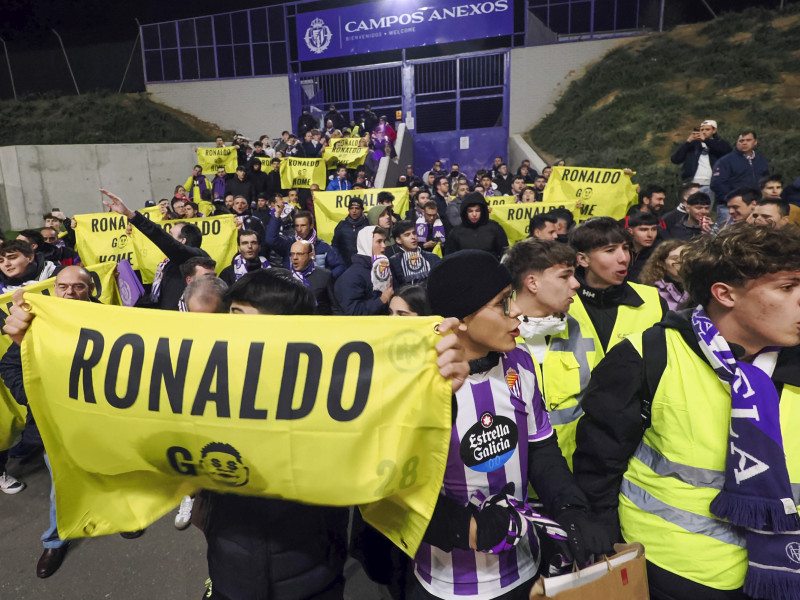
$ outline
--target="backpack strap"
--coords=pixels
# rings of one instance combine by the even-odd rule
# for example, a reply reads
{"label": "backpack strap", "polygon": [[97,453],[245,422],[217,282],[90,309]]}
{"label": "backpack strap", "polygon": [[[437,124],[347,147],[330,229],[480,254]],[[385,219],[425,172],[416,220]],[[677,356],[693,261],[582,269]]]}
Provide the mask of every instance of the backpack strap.
{"label": "backpack strap", "polygon": [[667,348],[665,330],[663,326],[655,325],[645,331],[642,335],[642,384],[640,389],[641,399],[641,413],[643,429],[649,428],[651,423],[651,413],[652,403],[661,378],[666,368],[667,362]]}

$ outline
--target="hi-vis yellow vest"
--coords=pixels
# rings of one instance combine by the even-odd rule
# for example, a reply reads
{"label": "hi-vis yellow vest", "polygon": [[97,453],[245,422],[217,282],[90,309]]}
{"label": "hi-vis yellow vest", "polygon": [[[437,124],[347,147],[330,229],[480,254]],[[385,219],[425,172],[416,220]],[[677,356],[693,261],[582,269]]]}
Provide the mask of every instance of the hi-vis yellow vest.
{"label": "hi-vis yellow vest", "polygon": [[[747,554],[742,530],[712,516],[708,506],[723,487],[731,409],[730,387],[722,383],[711,369],[684,341],[677,330],[666,329],[667,364],[653,398],[650,426],[629,463],[620,488],[619,514],[623,536],[626,540],[642,542],[647,547],[647,558],[656,565],[679,576],[712,588],[725,590],[736,589],[743,585],[747,564]],[[800,388],[784,384],[780,400],[780,420],[788,471],[795,503],[800,504],[800,407]],[[629,338],[641,355],[642,337],[637,334]]]}
{"label": "hi-vis yellow vest", "polygon": [[596,331],[580,298],[576,296],[567,316],[567,326],[563,332],[551,337],[542,366],[544,387],[543,392],[551,423],[557,433],[559,445],[571,469],[577,423],[582,413],[581,400],[589,382],[592,370],[612,347],[633,333],[640,333],[660,320],[663,315],[657,288],[639,284],[629,283],[635,291],[645,302],[637,307],[620,305],[607,349],[603,348]]}

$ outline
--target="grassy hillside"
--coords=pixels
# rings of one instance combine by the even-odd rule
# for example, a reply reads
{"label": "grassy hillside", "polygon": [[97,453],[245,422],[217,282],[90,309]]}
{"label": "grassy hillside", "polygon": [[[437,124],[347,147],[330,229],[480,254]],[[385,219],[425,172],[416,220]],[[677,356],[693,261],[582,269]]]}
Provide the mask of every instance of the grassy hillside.
{"label": "grassy hillside", "polygon": [[220,130],[216,125],[204,122],[192,116],[151,101],[147,94],[122,94],[97,93],[72,96],[0,101],[0,146],[58,144],[193,142],[211,140],[219,134],[230,140],[233,132]]}
{"label": "grassy hillside", "polygon": [[720,136],[733,144],[740,128],[755,128],[759,137],[758,150],[769,159],[772,172],[784,174],[784,181],[800,176],[800,7],[796,4],[782,12],[752,9],[703,24],[679,27],[669,33],[653,34],[611,51],[581,78],[570,85],[554,110],[527,134],[532,144],[548,158],[567,157],[568,164],[614,168],[630,167],[638,172],[635,182],[660,183],[671,190],[670,198],[675,199],[680,183],[680,168],[668,160],[673,151],[704,118],[718,120]]}

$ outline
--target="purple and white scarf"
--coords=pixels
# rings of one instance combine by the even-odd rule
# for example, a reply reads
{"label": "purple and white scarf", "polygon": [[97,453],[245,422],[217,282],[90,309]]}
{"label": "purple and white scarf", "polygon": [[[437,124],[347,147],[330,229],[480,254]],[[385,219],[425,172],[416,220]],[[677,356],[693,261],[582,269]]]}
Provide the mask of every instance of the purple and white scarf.
{"label": "purple and white scarf", "polygon": [[401,256],[401,269],[405,283],[415,284],[419,284],[427,280],[430,272],[430,264],[421,251],[411,252],[404,251]]}
{"label": "purple and white scarf", "polygon": [[470,504],[480,512],[493,506],[500,506],[514,509],[509,512],[510,519],[508,533],[498,544],[484,552],[495,554],[510,550],[530,533],[535,537],[537,530],[556,540],[566,541],[566,533],[556,521],[543,516],[534,510],[526,501],[520,500],[513,496],[515,486],[513,482],[509,482],[498,494],[488,497],[480,490],[475,491],[470,499]]}
{"label": "purple and white scarf", "polygon": [[290,270],[294,278],[298,280],[306,286],[310,288],[310,283],[307,278],[313,273],[316,267],[313,257],[308,266],[305,269],[298,271],[292,266],[290,264]]}
{"label": "purple and white scarf", "polygon": [[[238,254],[234,257],[233,262],[235,277],[235,281],[236,281],[249,272],[248,269],[248,261],[242,258],[240,254]],[[266,258],[258,256],[260,263],[260,269],[269,269],[271,266]]]}
{"label": "purple and white scarf", "polygon": [[[423,243],[428,240],[429,226],[423,215],[416,220],[416,231],[419,238]],[[445,240],[445,230],[441,219],[437,218],[433,224],[433,239],[436,240],[443,244]]]}
{"label": "purple and white scarf", "polygon": [[157,303],[159,299],[161,291],[161,286],[163,278],[164,270],[170,261],[169,257],[157,265],[151,289],[151,302]]}
{"label": "purple and white scarf", "polygon": [[313,246],[315,246],[317,239],[317,234],[316,229],[312,229],[309,238],[305,239],[298,235],[295,235],[296,242],[297,241],[310,243]]}
{"label": "purple and white scarf", "polygon": [[738,361],[727,343],[701,306],[692,313],[692,326],[702,352],[722,382],[731,387],[731,417],[724,487],[710,504],[710,511],[716,516],[745,529],[748,566],[743,590],[748,596],[773,600],[800,600],[800,519],[791,489],[782,440],[778,393],[771,379],[777,360],[779,348],[765,347],[750,364]]}

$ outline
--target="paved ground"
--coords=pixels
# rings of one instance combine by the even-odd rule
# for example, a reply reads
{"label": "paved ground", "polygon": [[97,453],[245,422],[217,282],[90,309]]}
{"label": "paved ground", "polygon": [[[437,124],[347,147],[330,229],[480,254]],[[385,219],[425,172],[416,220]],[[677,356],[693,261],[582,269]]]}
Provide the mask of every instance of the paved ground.
{"label": "paved ground", "polygon": [[[49,495],[49,475],[42,461],[32,465],[22,465],[12,459],[9,463],[9,472],[25,481],[28,486],[22,493],[11,496],[0,493],[0,600],[136,600],[147,599],[170,600],[201,600],[207,573],[204,536],[197,528],[191,527],[185,531],[178,531],[173,527],[174,512],[152,525],[141,538],[126,540],[117,535],[78,540],[73,543],[60,569],[52,577],[43,580],[36,577],[35,568],[42,549],[39,537],[48,525]],[[348,600],[386,600],[390,598],[385,589],[369,581],[357,563],[350,559],[345,570],[347,581],[344,597]]]}

